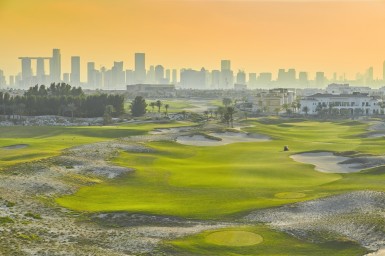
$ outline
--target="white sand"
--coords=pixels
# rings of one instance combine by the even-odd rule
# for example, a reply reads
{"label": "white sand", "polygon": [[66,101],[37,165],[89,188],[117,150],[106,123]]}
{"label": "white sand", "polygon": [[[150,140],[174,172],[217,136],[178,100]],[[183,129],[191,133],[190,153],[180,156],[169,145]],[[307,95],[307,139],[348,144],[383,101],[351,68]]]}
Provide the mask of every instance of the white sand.
{"label": "white sand", "polygon": [[328,152],[321,152],[317,153],[305,153],[293,155],[289,157],[298,162],[315,165],[315,170],[322,172],[329,173],[347,173],[358,172],[363,170],[359,168],[360,164],[341,164],[339,163],[349,159],[348,157],[336,156],[332,153]]}
{"label": "white sand", "polygon": [[172,133],[185,132],[189,131],[194,127],[177,127],[173,128],[162,128],[154,129],[154,130],[149,132],[149,134],[156,135],[168,134]]}
{"label": "white sand", "polygon": [[201,135],[185,136],[181,136],[177,137],[176,141],[181,144],[187,145],[198,146],[219,146],[224,145],[241,142],[261,142],[270,140],[270,138],[266,136],[262,135],[254,134],[249,134],[238,132],[240,133],[234,132],[227,132],[223,133],[211,133],[208,135],[216,137],[223,139],[221,141],[213,140],[205,137]]}

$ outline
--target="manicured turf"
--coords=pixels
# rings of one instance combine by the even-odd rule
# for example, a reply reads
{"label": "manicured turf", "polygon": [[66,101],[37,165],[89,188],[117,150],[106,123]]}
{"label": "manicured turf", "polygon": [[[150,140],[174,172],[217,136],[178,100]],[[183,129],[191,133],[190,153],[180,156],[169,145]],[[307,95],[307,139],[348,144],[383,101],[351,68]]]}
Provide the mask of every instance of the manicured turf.
{"label": "manicured turf", "polygon": [[[147,124],[130,124],[115,126],[96,126],[74,127],[34,127],[26,126],[4,127],[0,127],[0,169],[14,164],[26,162],[54,156],[59,154],[64,149],[75,146],[85,144],[122,137],[144,134],[148,131],[158,127],[172,127],[182,125],[190,125],[191,123],[179,123],[159,124],[149,123]],[[7,149],[5,147],[20,144],[26,144],[27,146],[23,148]]]}
{"label": "manicured turf", "polygon": [[[136,172],[125,178],[81,189],[74,195],[64,197],[57,200],[61,205],[72,209],[84,211],[126,211],[173,215],[195,218],[214,219],[229,217],[235,214],[259,208],[263,208],[312,199],[358,189],[370,189],[385,190],[385,172],[379,171],[374,175],[369,172],[353,174],[328,174],[315,171],[313,166],[298,163],[289,158],[290,154],[307,151],[319,150],[326,151],[340,151],[355,150],[367,153],[381,154],[385,145],[385,139],[365,139],[358,135],[365,132],[366,125],[355,122],[299,122],[283,123],[275,119],[264,121],[251,120],[246,123],[256,125],[247,131],[266,134],[272,137],[274,141],[250,143],[240,143],[217,147],[199,147],[180,145],[174,142],[155,142],[147,144],[156,150],[156,153],[131,153],[123,152],[114,162],[119,165],[136,168]],[[283,152],[283,145],[289,145],[291,151]],[[285,193],[298,196],[276,196]]]}
{"label": "manicured turf", "polygon": [[[258,226],[230,228],[219,230],[205,232],[197,235],[168,242],[165,243],[164,250],[170,255],[186,256],[201,255],[219,255],[224,256],[247,255],[279,256],[296,255],[304,255],[321,256],[328,255],[332,256],[336,255],[341,256],[356,256],[365,254],[367,251],[355,243],[347,241],[339,241],[314,244],[301,241],[283,233],[273,231],[261,225]],[[250,240],[250,234],[260,234],[263,240],[254,245],[246,246],[232,246],[232,244],[222,245],[216,245],[211,242],[210,236],[217,234],[218,232],[223,233],[225,237],[227,232],[243,232],[248,234]],[[232,237],[228,237],[228,240],[231,241]]]}

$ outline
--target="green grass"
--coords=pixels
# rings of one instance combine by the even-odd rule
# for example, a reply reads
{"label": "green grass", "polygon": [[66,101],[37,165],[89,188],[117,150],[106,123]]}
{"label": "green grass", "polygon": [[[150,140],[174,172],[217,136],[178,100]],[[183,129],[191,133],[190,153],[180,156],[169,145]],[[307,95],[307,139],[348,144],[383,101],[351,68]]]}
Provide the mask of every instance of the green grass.
{"label": "green grass", "polygon": [[[359,151],[364,153],[381,154],[385,145],[385,140],[377,139],[365,139],[358,136],[366,130],[366,125],[358,123],[330,122],[302,122],[266,124],[252,119],[247,124],[254,124],[255,128],[247,128],[247,131],[266,134],[272,137],[273,141],[252,143],[240,143],[217,147],[198,147],[181,145],[174,142],[152,142],[147,145],[155,149],[156,153],[123,153],[113,161],[120,166],[134,167],[136,171],[125,178],[80,189],[76,194],[56,199],[63,206],[76,210],[96,212],[101,211],[124,211],[174,215],[192,218],[207,219],[221,219],[254,209],[270,207],[312,199],[353,190],[364,189],[385,190],[385,169],[381,168],[373,174],[371,172],[352,174],[332,174],[317,172],[312,165],[301,164],[290,159],[289,155],[301,152],[318,150],[323,151]],[[282,151],[284,145],[289,145],[291,151],[287,152]],[[275,196],[283,193],[302,196]]]}
{"label": "green grass", "polygon": [[[315,244],[302,241],[283,233],[274,231],[261,225],[257,226],[249,227],[228,228],[224,229],[204,232],[200,234],[172,241],[166,242],[164,248],[168,255],[177,255],[182,256],[187,255],[191,256],[196,255],[219,255],[224,256],[247,255],[279,256],[296,255],[306,255],[319,256],[330,255],[347,256],[362,255],[368,252],[357,244],[349,241],[342,241],[327,242]],[[216,245],[210,242],[210,236],[218,232],[227,232],[235,231],[250,232],[261,235],[264,241],[255,245],[247,246]]]}
{"label": "green grass", "polygon": [[[64,149],[79,145],[109,140],[121,137],[144,134],[155,128],[162,128],[187,125],[191,125],[191,123],[180,123],[173,122],[162,124],[151,123],[141,124],[128,124],[116,126],[95,126],[73,127],[32,127],[26,126],[4,127],[0,127],[0,169],[20,163],[28,162],[59,155]],[[4,149],[3,147],[27,143],[28,147],[17,149]]]}

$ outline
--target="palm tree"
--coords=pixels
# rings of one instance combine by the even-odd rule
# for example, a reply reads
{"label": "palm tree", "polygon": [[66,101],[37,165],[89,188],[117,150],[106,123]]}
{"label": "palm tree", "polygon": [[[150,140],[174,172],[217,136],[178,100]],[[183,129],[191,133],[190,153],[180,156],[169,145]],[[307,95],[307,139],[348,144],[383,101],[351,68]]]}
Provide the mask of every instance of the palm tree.
{"label": "palm tree", "polygon": [[225,104],[226,108],[228,106],[232,103],[232,100],[229,98],[223,98],[222,102],[224,106]]}
{"label": "palm tree", "polygon": [[306,117],[309,111],[309,108],[306,106],[305,105],[302,109],[303,112],[305,112]]}
{"label": "palm tree", "polygon": [[156,105],[156,103],[155,102],[151,102],[150,105],[151,108],[152,106],[152,112],[154,112],[154,108]]}
{"label": "palm tree", "polygon": [[219,115],[221,120],[222,118],[223,120],[223,116],[225,113],[225,108],[221,106],[217,108],[217,112]]}
{"label": "palm tree", "polygon": [[158,108],[158,113],[160,113],[160,109],[163,104],[162,103],[160,100],[157,100],[155,104]]}
{"label": "palm tree", "polygon": [[169,104],[165,104],[164,106],[166,111],[165,112],[166,116],[168,116],[168,112]]}
{"label": "palm tree", "polygon": [[229,106],[229,107],[226,108],[226,114],[228,114],[229,118],[229,122],[231,123],[231,127],[233,127],[233,115],[235,112],[235,111],[234,107]]}

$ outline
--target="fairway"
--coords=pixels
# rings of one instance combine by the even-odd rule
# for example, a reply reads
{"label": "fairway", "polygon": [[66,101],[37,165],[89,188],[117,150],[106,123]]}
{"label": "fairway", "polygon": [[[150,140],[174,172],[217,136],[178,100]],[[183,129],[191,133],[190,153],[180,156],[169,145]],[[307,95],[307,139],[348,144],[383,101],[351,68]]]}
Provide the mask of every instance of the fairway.
{"label": "fairway", "polygon": [[[170,215],[202,219],[230,218],[234,215],[254,209],[277,206],[360,189],[384,190],[384,183],[381,179],[385,174],[381,171],[382,167],[377,168],[376,176],[369,171],[352,174],[344,174],[322,173],[314,170],[314,166],[295,162],[289,156],[297,153],[311,151],[343,151],[350,150],[373,154],[381,154],[385,144],[384,140],[363,138],[359,135],[364,133],[367,125],[356,122],[313,122],[297,120],[283,123],[279,120],[271,119],[269,120],[250,120],[245,123],[252,126],[246,131],[267,135],[273,138],[273,141],[246,143],[237,143],[213,148],[181,145],[177,143],[165,141],[146,143],[154,151],[150,153],[134,153],[122,152],[113,162],[118,165],[135,168],[136,171],[125,178],[80,189],[76,194],[57,199],[58,203],[74,210],[95,212],[104,211],[123,211]],[[287,152],[282,151],[283,145],[289,145],[291,151]]]}
{"label": "fairway", "polygon": [[167,124],[156,124],[152,123],[146,124],[127,125],[127,124],[116,126],[95,126],[73,127],[56,127],[48,126],[36,127],[28,126],[0,127],[0,170],[5,167],[20,163],[24,163],[30,161],[34,161],[59,155],[64,149],[80,145],[103,141],[136,135],[142,135],[155,128],[165,128],[169,127],[191,125],[187,122],[177,124],[172,122]]}

